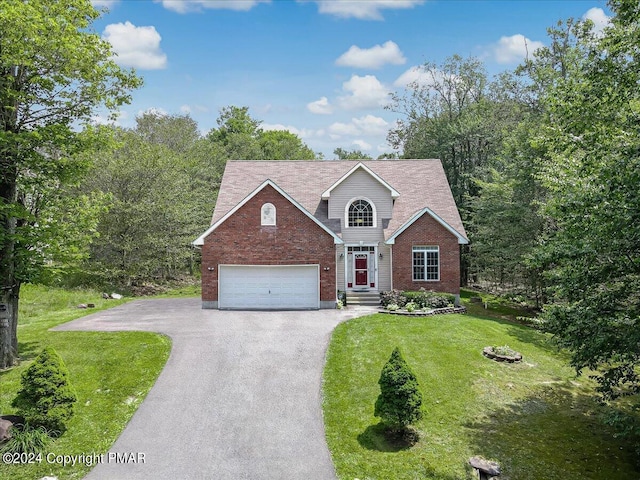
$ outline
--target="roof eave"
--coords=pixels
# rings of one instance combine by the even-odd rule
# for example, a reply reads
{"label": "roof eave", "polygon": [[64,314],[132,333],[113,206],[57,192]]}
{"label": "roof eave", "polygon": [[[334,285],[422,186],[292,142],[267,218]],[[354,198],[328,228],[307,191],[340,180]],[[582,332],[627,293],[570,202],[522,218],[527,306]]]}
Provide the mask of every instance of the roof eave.
{"label": "roof eave", "polygon": [[412,217],[394,232],[385,242],[385,244],[390,245],[395,244],[395,239],[426,213],[427,213],[446,229],[456,237],[460,245],[468,244],[469,240],[429,208],[425,207],[412,216]]}
{"label": "roof eave", "polygon": [[271,180],[267,179],[220,219],[208,228],[205,232],[192,242],[192,245],[196,247],[204,245],[204,239],[216,229],[237,211],[268,185],[273,188],[326,232],[332,236],[334,240],[334,244],[344,244],[343,240],[325,225],[309,212],[300,204]]}
{"label": "roof eave", "polygon": [[397,199],[400,195],[400,193],[392,187],[387,182],[374,172],[361,162],[359,162],[339,179],[335,182],[326,190],[322,193],[321,198],[324,200],[328,200],[330,197],[331,191],[341,184],[345,180],[359,168],[361,168],[375,179],[382,185],[389,190],[392,198]]}

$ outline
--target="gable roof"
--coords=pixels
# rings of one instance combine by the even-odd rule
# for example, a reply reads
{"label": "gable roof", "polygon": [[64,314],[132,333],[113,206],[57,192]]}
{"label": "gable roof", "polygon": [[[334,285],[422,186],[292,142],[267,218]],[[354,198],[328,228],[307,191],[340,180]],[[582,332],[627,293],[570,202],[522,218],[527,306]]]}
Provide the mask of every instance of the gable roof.
{"label": "gable roof", "polygon": [[204,239],[212,232],[257,194],[267,186],[271,186],[279,193],[295,206],[330,235],[334,238],[334,244],[340,244],[344,242],[331,230],[310,213],[294,199],[277,185],[269,179],[267,179],[233,208],[217,221],[210,226],[205,232],[192,243],[195,246],[200,246],[204,245]]}
{"label": "gable roof", "polygon": [[396,199],[400,194],[383,179],[379,177],[376,173],[372,171],[368,168],[360,161],[359,163],[346,173],[338,180],[332,185],[324,192],[322,194],[321,198],[325,200],[330,199],[330,194],[333,189],[337,187],[353,173],[358,169],[362,169],[370,175],[384,187],[389,190],[391,195],[393,199]]}
{"label": "gable roof", "polygon": [[229,161],[226,166],[212,219],[212,226],[228,214],[267,180],[276,185],[302,208],[330,230],[340,234],[340,220],[328,218],[327,202],[321,198],[323,194],[341,182],[350,171],[356,171],[359,164],[366,168],[376,179],[380,179],[400,195],[394,201],[392,217],[383,232],[387,240],[426,207],[454,231],[466,238],[466,233],[440,160],[430,159],[426,160],[300,161]]}
{"label": "gable roof", "polygon": [[397,237],[425,214],[428,214],[452,234],[457,237],[459,244],[468,244],[469,240],[463,235],[458,232],[429,208],[425,207],[408,220],[408,221],[392,234],[385,242],[387,244],[394,244]]}

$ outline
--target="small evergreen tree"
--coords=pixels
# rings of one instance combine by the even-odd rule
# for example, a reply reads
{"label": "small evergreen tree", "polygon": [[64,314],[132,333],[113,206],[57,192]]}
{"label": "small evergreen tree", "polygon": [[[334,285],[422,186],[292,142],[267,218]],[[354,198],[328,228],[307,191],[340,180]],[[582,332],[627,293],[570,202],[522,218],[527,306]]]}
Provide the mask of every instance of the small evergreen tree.
{"label": "small evergreen tree", "polygon": [[410,424],[414,423],[422,418],[422,397],[416,377],[402,356],[397,346],[387,362],[383,367],[379,381],[381,392],[375,404],[374,415],[382,419],[389,429],[397,431],[405,430]]}
{"label": "small evergreen tree", "polygon": [[52,347],[46,347],[36,358],[33,363],[22,375],[22,388],[12,402],[12,406],[18,409],[18,414],[25,418],[25,423],[33,428],[43,427],[53,436],[62,435],[66,430],[66,422],[72,417],[74,404],[77,399],[68,379],[68,371],[62,359]]}

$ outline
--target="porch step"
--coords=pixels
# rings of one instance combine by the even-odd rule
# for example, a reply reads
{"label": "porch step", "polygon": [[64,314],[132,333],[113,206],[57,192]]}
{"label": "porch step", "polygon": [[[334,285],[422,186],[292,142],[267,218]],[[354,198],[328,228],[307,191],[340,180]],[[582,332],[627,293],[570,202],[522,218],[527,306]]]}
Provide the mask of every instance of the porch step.
{"label": "porch step", "polygon": [[347,292],[347,306],[351,305],[380,306],[380,296],[378,292]]}

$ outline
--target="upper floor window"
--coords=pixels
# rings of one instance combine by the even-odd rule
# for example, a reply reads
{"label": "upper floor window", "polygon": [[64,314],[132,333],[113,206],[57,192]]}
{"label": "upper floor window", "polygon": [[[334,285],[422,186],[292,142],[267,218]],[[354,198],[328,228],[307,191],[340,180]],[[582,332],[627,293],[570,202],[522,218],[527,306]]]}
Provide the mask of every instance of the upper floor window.
{"label": "upper floor window", "polygon": [[264,203],[261,209],[261,225],[266,226],[276,225],[276,209],[274,205],[270,203]]}
{"label": "upper floor window", "polygon": [[348,211],[348,227],[370,227],[374,226],[374,213],[372,205],[367,200],[359,199],[350,204]]}

